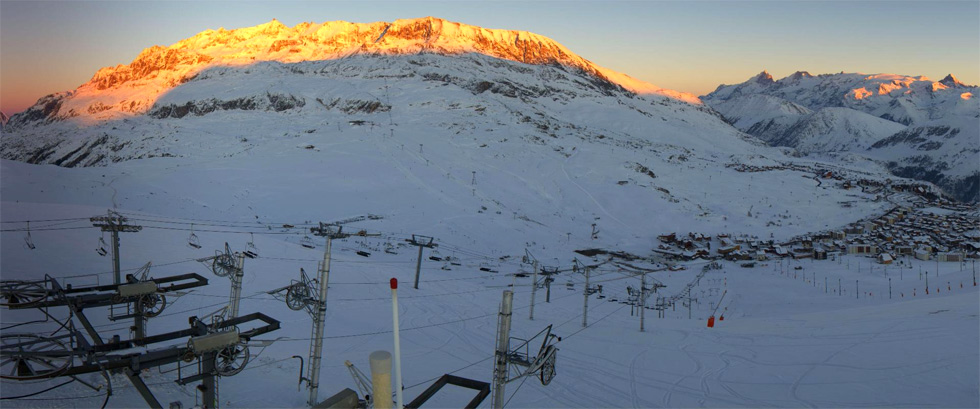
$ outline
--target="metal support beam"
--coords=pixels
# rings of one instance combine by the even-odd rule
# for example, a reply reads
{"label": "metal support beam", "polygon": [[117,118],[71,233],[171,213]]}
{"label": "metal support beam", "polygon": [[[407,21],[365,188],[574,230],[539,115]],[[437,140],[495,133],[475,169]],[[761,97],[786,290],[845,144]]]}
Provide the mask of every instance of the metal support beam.
{"label": "metal support beam", "polygon": [[127,377],[149,406],[154,409],[162,409],[162,406],[145,383],[138,374],[134,372],[131,368],[126,368],[124,372]]}
{"label": "metal support beam", "polygon": [[645,321],[645,311],[647,292],[645,276],[645,273],[641,275],[641,283],[640,306],[640,333],[645,331],[644,325]]}
{"label": "metal support beam", "polygon": [[113,270],[114,284],[120,284],[121,282],[119,242],[118,230],[111,230],[112,252],[112,264]]}
{"label": "metal support beam", "polygon": [[320,286],[318,294],[318,304],[313,319],[313,328],[311,336],[311,348],[309,360],[308,374],[310,394],[308,401],[308,405],[312,407],[318,403],[318,391],[322,353],[324,324],[327,307],[327,295],[329,279],[331,252],[333,235],[326,235],[326,241],[323,261],[320,263],[319,274],[319,282]]}
{"label": "metal support beam", "polygon": [[234,318],[238,316],[239,310],[243,278],[244,274],[243,270],[245,257],[244,253],[237,253],[238,257],[236,270],[230,278],[231,280],[231,286],[230,303],[228,311],[229,315],[229,318]]}
{"label": "metal support beam", "polygon": [[143,226],[131,225],[126,224],[127,219],[116,212],[112,210],[107,210],[107,216],[98,216],[90,218],[90,222],[92,222],[93,226],[101,228],[102,232],[111,232],[112,263],[113,269],[114,284],[121,284],[122,280],[120,266],[119,238],[118,232],[137,232],[141,230]]}
{"label": "metal support beam", "polygon": [[590,268],[585,266],[585,285],[583,291],[584,296],[583,309],[583,315],[582,328],[587,327],[588,300],[590,293],[589,281],[590,277]]}
{"label": "metal support beam", "polygon": [[216,370],[214,364],[216,354],[212,352],[206,353],[202,356],[202,373],[204,376],[200,386],[203,395],[202,404],[202,409],[218,409],[219,403],[217,377],[215,376]]}
{"label": "metal support beam", "polygon": [[416,270],[414,278],[414,289],[418,289],[418,287],[420,276],[420,269],[423,250],[423,246],[418,244],[418,252]]}
{"label": "metal support beam", "polygon": [[531,286],[531,311],[528,319],[534,322],[534,298],[538,291],[538,259],[531,255],[531,252],[524,248],[525,259],[533,260],[530,267],[534,269],[534,273],[532,273]]}
{"label": "metal support beam", "polygon": [[434,238],[426,236],[416,235],[412,234],[412,239],[406,239],[405,241],[412,245],[415,245],[419,247],[414,284],[414,289],[418,289],[423,248],[433,248],[439,246],[433,243]]}

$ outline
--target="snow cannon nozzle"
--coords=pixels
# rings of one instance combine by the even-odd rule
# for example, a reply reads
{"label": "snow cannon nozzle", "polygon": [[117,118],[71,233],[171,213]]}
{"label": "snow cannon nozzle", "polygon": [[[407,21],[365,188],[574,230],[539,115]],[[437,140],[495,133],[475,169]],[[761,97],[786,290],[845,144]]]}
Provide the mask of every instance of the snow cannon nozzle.
{"label": "snow cannon nozzle", "polygon": [[397,278],[391,278],[390,281],[390,285],[392,290],[396,290],[398,286],[398,283]]}

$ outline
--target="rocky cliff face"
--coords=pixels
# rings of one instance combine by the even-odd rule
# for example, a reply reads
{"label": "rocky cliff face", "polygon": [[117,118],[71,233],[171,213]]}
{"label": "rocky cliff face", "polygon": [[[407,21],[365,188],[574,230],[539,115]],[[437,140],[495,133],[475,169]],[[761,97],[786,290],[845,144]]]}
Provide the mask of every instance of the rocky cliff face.
{"label": "rocky cliff face", "polygon": [[144,50],[130,64],[100,69],[89,81],[73,91],[44,97],[27,111],[12,118],[14,127],[75,118],[83,124],[129,117],[150,111],[160,96],[210,68],[225,66],[245,66],[265,61],[288,63],[329,60],[357,55],[408,55],[422,53],[453,55],[474,53],[530,65],[557,65],[586,74],[596,83],[613,90],[642,94],[652,94],[696,104],[701,102],[692,95],[663,89],[601,67],[573,53],[552,39],[525,31],[487,29],[430,17],[362,24],[337,21],[319,24],[302,23],[290,28],[275,20],[258,26],[231,30],[208,30],[167,47],[155,46]]}

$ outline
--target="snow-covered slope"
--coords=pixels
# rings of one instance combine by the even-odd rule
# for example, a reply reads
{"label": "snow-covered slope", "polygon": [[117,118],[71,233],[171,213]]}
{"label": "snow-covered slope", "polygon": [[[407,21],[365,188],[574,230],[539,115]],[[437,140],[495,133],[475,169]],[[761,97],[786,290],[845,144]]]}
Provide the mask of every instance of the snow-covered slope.
{"label": "snow-covered slope", "polygon": [[[775,145],[793,147],[804,153],[819,153],[849,151],[864,154],[885,164],[897,175],[934,182],[960,200],[978,200],[980,173],[977,166],[980,135],[976,124],[980,121],[979,87],[962,84],[951,75],[939,81],[932,81],[925,77],[912,77],[890,74],[839,73],[813,76],[805,72],[798,72],[776,81],[766,71],[741,84],[720,86],[713,92],[703,97],[704,101],[733,122],[736,127]],[[836,109],[805,117],[795,110],[788,110],[783,107],[796,105],[815,111],[831,107]],[[768,104],[760,105],[757,101],[761,97],[768,97]],[[875,120],[862,114],[877,117],[886,121]],[[761,111],[747,116],[746,111]]]}
{"label": "snow-covered slope", "polygon": [[866,114],[852,109],[837,107],[829,107],[820,109],[813,113],[800,118],[791,126],[786,129],[776,138],[770,139],[769,143],[775,146],[786,146],[796,148],[800,153],[825,152],[861,151],[866,149],[883,138],[905,129],[903,125]]}
{"label": "snow-covered slope", "polygon": [[724,118],[735,127],[755,136],[768,143],[772,144],[773,140],[781,137],[787,129],[795,124],[802,117],[813,112],[805,107],[776,97],[760,94],[751,94],[720,101],[712,107],[723,114]]}

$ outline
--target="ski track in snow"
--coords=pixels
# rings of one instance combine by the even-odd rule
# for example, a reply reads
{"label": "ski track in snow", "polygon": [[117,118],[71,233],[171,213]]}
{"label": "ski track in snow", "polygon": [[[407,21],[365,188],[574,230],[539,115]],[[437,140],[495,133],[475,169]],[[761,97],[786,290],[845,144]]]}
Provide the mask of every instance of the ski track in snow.
{"label": "ski track in snow", "polygon": [[628,228],[630,226],[620,220],[609,212],[593,197],[591,193],[584,188],[574,180],[570,176],[566,169],[565,164],[578,154],[576,153],[567,158],[562,163],[561,168],[567,180],[588,196],[593,203],[606,215],[617,222],[624,227]]}

